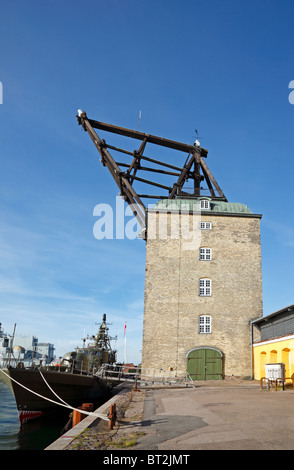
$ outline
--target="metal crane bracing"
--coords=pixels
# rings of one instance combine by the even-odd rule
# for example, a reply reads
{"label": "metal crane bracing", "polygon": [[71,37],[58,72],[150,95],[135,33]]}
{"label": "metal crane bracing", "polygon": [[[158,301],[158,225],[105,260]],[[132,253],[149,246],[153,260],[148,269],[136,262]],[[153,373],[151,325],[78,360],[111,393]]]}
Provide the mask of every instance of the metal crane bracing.
{"label": "metal crane bracing", "polygon": [[[142,200],[146,198],[161,199],[173,199],[177,197],[198,197],[202,195],[201,191],[207,189],[211,197],[218,200],[227,201],[226,197],[216,181],[204,160],[209,152],[200,146],[198,141],[193,145],[183,143],[102,122],[94,120],[88,118],[86,112],[79,110],[77,117],[78,122],[89,135],[98,151],[101,157],[101,163],[107,167],[120,190],[120,194],[126,202],[130,205],[133,212],[142,228],[145,228],[145,219],[146,207]],[[188,154],[182,167],[161,161],[144,155],[147,143],[174,150]],[[138,149],[133,151],[111,145],[99,137],[94,129],[104,131],[138,140],[142,142]],[[178,178],[170,187],[162,183],[139,177],[139,171],[172,176]],[[138,194],[134,187],[136,181],[168,191],[166,195],[156,195],[152,193]],[[120,162],[113,158],[108,149],[128,156],[129,162]],[[189,180],[193,180],[193,188],[191,192],[184,191],[183,185]],[[201,182],[205,180],[207,188],[201,187]],[[144,162],[148,162],[149,166],[143,166]]]}

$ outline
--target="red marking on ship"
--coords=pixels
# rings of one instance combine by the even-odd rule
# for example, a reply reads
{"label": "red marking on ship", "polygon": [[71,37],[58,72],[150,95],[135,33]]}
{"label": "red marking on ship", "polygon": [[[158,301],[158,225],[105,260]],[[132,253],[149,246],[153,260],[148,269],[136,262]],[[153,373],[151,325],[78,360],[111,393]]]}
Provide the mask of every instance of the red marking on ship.
{"label": "red marking on ship", "polygon": [[21,424],[23,424],[30,420],[31,420],[40,416],[44,414],[43,412],[39,411],[28,411],[23,410],[19,411],[19,419]]}

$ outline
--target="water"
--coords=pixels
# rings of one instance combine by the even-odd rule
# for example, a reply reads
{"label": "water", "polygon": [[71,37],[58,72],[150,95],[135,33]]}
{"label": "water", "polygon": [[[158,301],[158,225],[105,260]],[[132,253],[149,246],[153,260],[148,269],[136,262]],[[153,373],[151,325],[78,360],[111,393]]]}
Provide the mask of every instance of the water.
{"label": "water", "polygon": [[11,450],[19,448],[18,443],[18,437],[20,429],[20,425],[18,417],[18,414],[14,398],[9,388],[0,381],[0,450]]}
{"label": "water", "polygon": [[14,397],[9,387],[0,381],[0,450],[42,450],[54,441],[60,437],[63,428],[67,423],[69,414],[69,410],[62,409],[57,415],[51,416],[44,416],[20,426],[17,409]]}

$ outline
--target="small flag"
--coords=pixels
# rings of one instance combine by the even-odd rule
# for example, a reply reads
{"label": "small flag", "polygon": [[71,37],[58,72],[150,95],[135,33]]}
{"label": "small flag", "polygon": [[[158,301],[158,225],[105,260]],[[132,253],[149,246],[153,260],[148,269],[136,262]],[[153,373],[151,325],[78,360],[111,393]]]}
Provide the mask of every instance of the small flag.
{"label": "small flag", "polygon": [[141,109],[139,113],[138,125],[138,129],[139,131],[141,117]]}
{"label": "small flag", "polygon": [[124,331],[124,335],[126,335],[126,323],[125,321]]}

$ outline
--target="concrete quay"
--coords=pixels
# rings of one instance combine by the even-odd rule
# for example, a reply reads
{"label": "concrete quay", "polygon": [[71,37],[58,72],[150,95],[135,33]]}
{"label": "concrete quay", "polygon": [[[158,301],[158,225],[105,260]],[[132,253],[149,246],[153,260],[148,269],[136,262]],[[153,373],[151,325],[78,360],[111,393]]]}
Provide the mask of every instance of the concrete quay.
{"label": "concrete quay", "polygon": [[238,385],[212,386],[199,386],[194,389],[172,390],[158,390],[148,391],[145,399],[144,418],[142,429],[146,430],[146,435],[136,444],[136,449],[161,450],[272,450],[294,450],[294,389],[290,389],[275,391],[260,390],[259,383],[246,382]]}
{"label": "concrete quay", "polygon": [[[136,443],[130,448],[124,450],[129,452],[142,450],[147,451],[226,450],[294,450],[294,391],[291,387],[284,390],[261,390],[259,382],[253,381],[234,381],[209,382],[198,384],[194,388],[152,387],[143,387],[132,395],[143,393],[140,400],[135,400],[128,414],[128,420],[121,423],[115,432],[117,442],[120,436],[136,435]],[[79,435],[83,436],[80,445],[75,446],[76,450],[95,450],[95,424],[92,417],[87,417],[78,425],[48,447],[46,450],[74,450],[73,442],[80,442],[75,437]],[[83,432],[88,426],[92,426],[92,434],[87,438]],[[100,449],[113,450],[119,448],[111,444]],[[141,410],[141,419],[132,419],[132,415],[139,415]],[[120,398],[117,394],[111,401],[115,402]],[[121,393],[130,393],[130,389],[121,391]],[[108,402],[103,405],[105,409],[111,404]]]}
{"label": "concrete quay", "polygon": [[[59,438],[44,449],[45,450],[54,450],[52,451],[61,450],[66,450],[70,444],[71,444],[80,436],[90,427],[101,422],[106,422],[92,415],[90,415],[85,417],[82,421],[65,433]],[[131,387],[125,386],[123,388],[119,387],[118,388],[120,391],[116,394],[109,400],[102,405],[94,411],[94,413],[107,415],[107,411],[111,404],[115,403],[119,400],[120,396],[125,394],[129,392],[130,388]]]}

